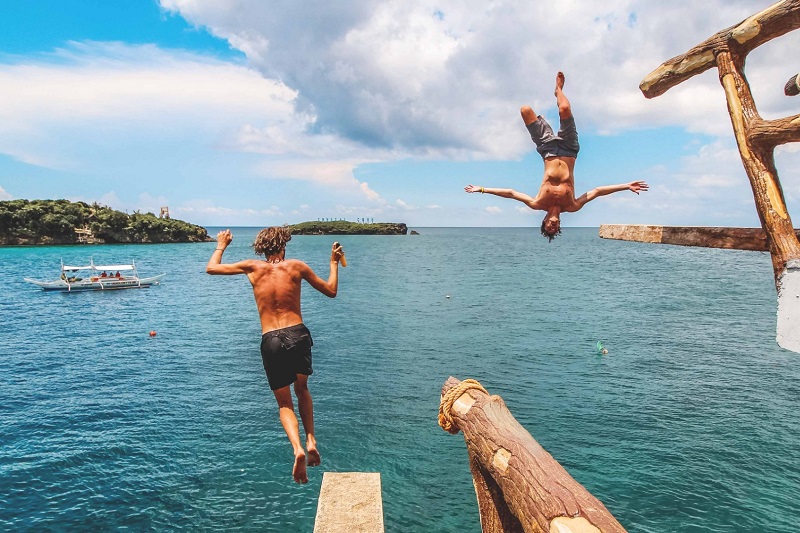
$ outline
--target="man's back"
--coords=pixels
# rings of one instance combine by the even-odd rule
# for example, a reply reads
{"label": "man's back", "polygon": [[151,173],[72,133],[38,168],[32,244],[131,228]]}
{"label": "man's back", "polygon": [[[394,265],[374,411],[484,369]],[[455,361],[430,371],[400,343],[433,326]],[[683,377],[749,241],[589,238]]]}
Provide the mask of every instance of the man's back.
{"label": "man's back", "polygon": [[251,260],[247,274],[253,288],[254,295],[261,321],[262,333],[302,323],[301,304],[301,283],[303,279],[303,270],[308,267],[300,260],[286,260],[275,263],[265,261]]}

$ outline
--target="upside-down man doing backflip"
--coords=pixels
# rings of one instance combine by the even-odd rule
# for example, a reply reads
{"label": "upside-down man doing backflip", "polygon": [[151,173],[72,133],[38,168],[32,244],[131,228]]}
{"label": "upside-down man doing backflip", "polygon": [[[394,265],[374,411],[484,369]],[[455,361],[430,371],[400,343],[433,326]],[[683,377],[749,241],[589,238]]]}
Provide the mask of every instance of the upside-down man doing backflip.
{"label": "upside-down man doing backflip", "polygon": [[557,135],[542,116],[536,114],[530,106],[521,107],[521,114],[525,124],[544,161],[544,177],[539,192],[535,198],[511,189],[490,188],[472,185],[465,186],[465,191],[469,193],[481,192],[520,201],[532,209],[547,211],[541,226],[542,235],[552,241],[560,232],[560,213],[578,211],[587,203],[598,197],[625,190],[629,190],[637,194],[648,189],[648,184],[641,180],[623,184],[598,187],[576,198],[574,184],[574,168],[579,149],[578,135],[570,103],[563,92],[565,78],[562,72],[557,72],[555,94],[559,111],[560,127]]}

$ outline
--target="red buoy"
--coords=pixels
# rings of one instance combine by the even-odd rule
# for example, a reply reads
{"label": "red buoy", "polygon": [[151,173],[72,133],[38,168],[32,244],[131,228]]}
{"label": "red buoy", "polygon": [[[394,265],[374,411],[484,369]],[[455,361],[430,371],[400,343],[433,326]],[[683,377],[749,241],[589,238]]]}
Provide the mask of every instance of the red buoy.
{"label": "red buoy", "polygon": [[157,333],[156,332],[155,330],[151,330],[149,334],[150,337],[155,337]]}

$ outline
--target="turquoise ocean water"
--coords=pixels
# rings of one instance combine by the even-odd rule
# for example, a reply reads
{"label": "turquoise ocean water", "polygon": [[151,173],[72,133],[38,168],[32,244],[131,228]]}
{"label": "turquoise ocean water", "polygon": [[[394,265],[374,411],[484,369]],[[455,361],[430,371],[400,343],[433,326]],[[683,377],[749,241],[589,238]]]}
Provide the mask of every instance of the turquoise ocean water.
{"label": "turquoise ocean water", "polygon": [[[600,240],[595,229],[568,229],[551,245],[531,228],[474,229],[421,228],[419,236],[294,237],[287,251],[325,275],[331,242],[339,239],[346,249],[349,267],[341,269],[339,296],[332,301],[306,286],[303,296],[304,318],[314,337],[314,375],[310,380],[323,463],[302,487],[291,482],[291,449],[280,426],[258,353],[260,326],[246,277],[211,277],[203,272],[215,243],[176,245],[25,247],[0,248],[0,354],[0,530],[26,531],[123,530],[312,531],[323,471],[380,471],[386,524],[389,532],[480,532],[463,436],[446,434],[436,423],[440,387],[449,375],[478,379],[491,393],[501,395],[514,415],[555,458],[632,532],[797,531],[800,488],[800,357],[774,344],[776,300],[769,254],[662,246]],[[92,257],[96,263],[123,263],[135,258],[142,275],[168,273],[162,285],[153,289],[72,294],[46,293],[22,281],[22,277],[55,278],[60,260],[80,264]],[[236,228],[226,261],[250,258],[254,228]],[[598,339],[610,350],[606,357],[596,353]]]}

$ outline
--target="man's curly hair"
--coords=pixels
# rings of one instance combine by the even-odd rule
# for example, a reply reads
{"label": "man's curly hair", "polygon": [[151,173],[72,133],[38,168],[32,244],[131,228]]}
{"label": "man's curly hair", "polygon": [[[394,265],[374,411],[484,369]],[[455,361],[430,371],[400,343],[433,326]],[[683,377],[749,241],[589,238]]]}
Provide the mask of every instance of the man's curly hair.
{"label": "man's curly hair", "polygon": [[256,254],[268,257],[278,253],[285,249],[286,245],[291,239],[291,232],[288,226],[276,226],[266,228],[260,231],[252,245]]}
{"label": "man's curly hair", "polygon": [[546,216],[542,222],[541,227],[541,234],[546,238],[548,238],[548,242],[552,242],[555,238],[557,236],[561,234],[560,224],[559,227],[555,232],[551,233],[548,232],[545,227],[547,220]]}

